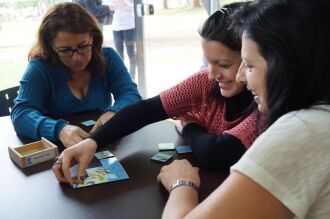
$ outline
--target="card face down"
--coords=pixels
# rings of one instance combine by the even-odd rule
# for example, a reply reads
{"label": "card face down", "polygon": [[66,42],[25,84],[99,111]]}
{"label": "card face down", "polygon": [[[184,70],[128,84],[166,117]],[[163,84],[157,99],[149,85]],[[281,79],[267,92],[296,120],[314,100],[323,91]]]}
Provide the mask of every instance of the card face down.
{"label": "card face down", "polygon": [[152,157],[149,159],[165,163],[166,162],[171,158],[174,156],[172,155],[171,155],[163,153],[158,153],[156,154]]}
{"label": "card face down", "polygon": [[91,126],[95,124],[97,122],[93,120],[87,120],[80,123],[83,124],[85,126]]}
{"label": "card face down", "polygon": [[160,152],[162,150],[175,150],[175,148],[174,143],[160,143],[158,144]]}
{"label": "card face down", "polygon": [[95,157],[100,160],[105,158],[114,157],[114,156],[110,151],[106,150],[107,151],[102,151],[95,153]]}
{"label": "card face down", "polygon": [[176,146],[176,150],[178,154],[189,153],[193,152],[192,151],[191,147],[189,146]]}

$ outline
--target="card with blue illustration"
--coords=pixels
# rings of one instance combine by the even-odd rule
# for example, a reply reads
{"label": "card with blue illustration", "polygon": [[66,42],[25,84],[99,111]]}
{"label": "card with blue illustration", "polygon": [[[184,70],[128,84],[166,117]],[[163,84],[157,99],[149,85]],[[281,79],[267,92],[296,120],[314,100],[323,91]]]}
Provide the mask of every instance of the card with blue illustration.
{"label": "card with blue illustration", "polygon": [[129,177],[124,169],[116,157],[109,157],[111,158],[107,158],[100,160],[102,166],[86,169],[87,174],[83,182],[81,183],[80,184],[77,180],[73,180],[76,182],[73,185],[74,190],[75,189],[90,186],[104,183],[117,181],[122,180],[130,178]]}

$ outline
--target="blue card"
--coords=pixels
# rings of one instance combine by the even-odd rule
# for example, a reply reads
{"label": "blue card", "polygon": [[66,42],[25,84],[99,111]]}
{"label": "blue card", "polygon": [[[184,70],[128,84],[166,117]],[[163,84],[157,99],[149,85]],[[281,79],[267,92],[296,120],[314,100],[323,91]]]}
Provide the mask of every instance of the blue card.
{"label": "blue card", "polygon": [[156,154],[152,157],[149,159],[161,162],[167,162],[171,157],[172,159],[173,155],[171,155],[163,153],[158,153]]}
{"label": "blue card", "polygon": [[188,153],[192,152],[192,150],[190,146],[176,146],[176,150],[178,154]]}
{"label": "blue card", "polygon": [[105,183],[117,181],[125,179],[128,179],[129,177],[124,169],[115,156],[110,158],[107,158],[100,160],[102,166],[93,168],[86,169],[87,175],[85,179],[84,178],[84,182],[80,183],[76,181],[73,185],[73,188],[76,189],[89,186]]}
{"label": "blue card", "polygon": [[114,157],[114,156],[110,151],[106,150],[107,151],[102,151],[95,153],[95,157],[100,160],[105,158]]}
{"label": "blue card", "polygon": [[93,120],[87,120],[83,122],[80,123],[86,126],[91,126],[95,124],[97,122]]}
{"label": "blue card", "polygon": [[100,160],[101,163],[103,168],[109,169],[111,175],[112,173],[113,175],[108,176],[111,182],[125,179],[128,179],[129,177],[123,167],[117,159],[116,157],[110,157],[112,158],[108,158]]}
{"label": "blue card", "polygon": [[98,167],[94,168],[86,169],[87,175],[82,183],[76,182],[73,184],[73,188],[75,189],[85,187],[103,183],[110,182],[108,175],[110,174],[110,171],[108,169],[101,167]]}

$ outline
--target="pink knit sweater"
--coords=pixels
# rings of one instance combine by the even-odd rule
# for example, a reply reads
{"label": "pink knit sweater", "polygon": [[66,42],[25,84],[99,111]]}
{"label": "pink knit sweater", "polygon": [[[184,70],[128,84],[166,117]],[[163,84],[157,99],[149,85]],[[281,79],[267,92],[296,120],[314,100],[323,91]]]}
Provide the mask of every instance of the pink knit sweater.
{"label": "pink knit sweater", "polygon": [[208,79],[208,70],[203,70],[193,75],[179,84],[165,91],[160,94],[161,100],[165,110],[169,117],[171,117],[185,121],[196,121],[210,134],[214,135],[229,134],[241,140],[242,144],[247,148],[249,148],[257,137],[258,135],[257,130],[257,112],[255,111],[248,116],[242,117],[230,122],[226,121],[225,117],[226,113],[226,103],[222,104],[217,100],[210,96],[210,92],[215,87],[216,82]]}

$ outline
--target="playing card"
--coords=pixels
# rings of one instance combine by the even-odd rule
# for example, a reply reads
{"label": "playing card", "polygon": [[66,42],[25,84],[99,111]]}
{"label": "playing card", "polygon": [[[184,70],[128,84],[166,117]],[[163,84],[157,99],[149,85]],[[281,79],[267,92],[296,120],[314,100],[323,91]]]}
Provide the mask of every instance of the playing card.
{"label": "playing card", "polygon": [[95,124],[97,122],[93,120],[87,120],[83,122],[80,123],[86,126],[91,126]]}
{"label": "playing card", "polygon": [[172,143],[160,143],[158,144],[160,152],[162,150],[174,150],[175,148],[174,144]]}
{"label": "playing card", "polygon": [[190,146],[176,146],[176,148],[175,148],[177,152],[177,153],[181,154],[185,153],[189,153],[193,151],[192,150]]}
{"label": "playing card", "polygon": [[156,154],[152,157],[149,159],[157,161],[164,162],[168,161],[169,159],[173,157],[173,155],[171,155],[163,153],[158,153]]}
{"label": "playing card", "polygon": [[114,156],[110,151],[106,150],[107,151],[102,151],[95,153],[95,157],[100,160],[105,158],[114,157]]}

